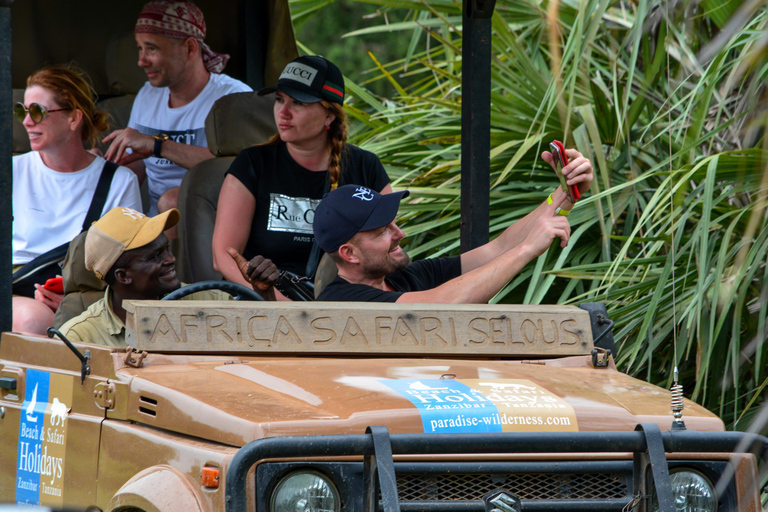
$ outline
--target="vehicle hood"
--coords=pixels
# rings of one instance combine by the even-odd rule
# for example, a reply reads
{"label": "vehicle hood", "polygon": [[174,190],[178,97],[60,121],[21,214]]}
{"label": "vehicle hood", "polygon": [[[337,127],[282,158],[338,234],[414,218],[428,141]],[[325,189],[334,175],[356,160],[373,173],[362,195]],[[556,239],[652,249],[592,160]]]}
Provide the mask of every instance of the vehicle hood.
{"label": "vehicle hood", "polygon": [[[117,373],[116,408],[107,412],[107,418],[124,419],[233,446],[264,437],[321,434],[361,434],[370,425],[385,425],[393,433],[445,432],[479,427],[465,424],[480,406],[505,418],[491,422],[504,431],[578,430],[583,431],[633,430],[638,423],[656,422],[663,430],[671,427],[670,392],[615,371],[615,367],[593,368],[586,357],[575,357],[537,363],[493,360],[318,358],[248,358],[235,360],[171,356],[150,356],[141,368],[121,368]],[[703,430],[724,430],[721,420],[696,404],[686,401],[684,416],[688,428]],[[464,386],[483,391],[480,396]],[[547,425],[553,417],[558,425]]]}

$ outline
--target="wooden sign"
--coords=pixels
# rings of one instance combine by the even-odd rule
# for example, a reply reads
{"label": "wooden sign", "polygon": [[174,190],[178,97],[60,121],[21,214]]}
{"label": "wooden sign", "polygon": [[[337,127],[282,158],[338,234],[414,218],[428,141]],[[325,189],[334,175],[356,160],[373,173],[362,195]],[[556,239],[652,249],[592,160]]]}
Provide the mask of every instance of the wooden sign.
{"label": "wooden sign", "polygon": [[125,301],[127,341],[138,349],[154,352],[279,353],[421,354],[440,355],[556,356],[589,354],[593,347],[589,313],[574,306],[455,305],[366,303],[298,302],[171,301]]}

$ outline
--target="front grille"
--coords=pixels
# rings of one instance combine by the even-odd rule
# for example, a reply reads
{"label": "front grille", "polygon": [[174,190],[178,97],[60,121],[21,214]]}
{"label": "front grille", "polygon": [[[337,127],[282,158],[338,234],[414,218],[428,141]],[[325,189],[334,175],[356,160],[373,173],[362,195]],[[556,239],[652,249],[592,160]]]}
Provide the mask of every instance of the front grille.
{"label": "front grille", "polygon": [[397,484],[400,501],[418,501],[481,500],[484,494],[501,488],[508,490],[524,500],[620,499],[627,497],[629,492],[625,478],[612,474],[575,474],[553,473],[521,474],[497,474],[406,474],[397,476]]}
{"label": "front grille", "polygon": [[[248,492],[256,491],[256,510],[269,510],[272,491],[284,477],[294,470],[307,469],[318,471],[329,477],[338,488],[343,512],[374,512],[382,507],[394,511],[399,500],[401,512],[486,512],[482,496],[499,488],[520,497],[523,510],[530,512],[602,511],[622,512],[639,497],[646,508],[645,495],[652,486],[667,483],[669,476],[652,472],[649,458],[641,455],[647,450],[688,453],[731,452],[748,439],[744,433],[727,432],[666,431],[659,433],[657,424],[640,425],[634,432],[483,433],[426,435],[418,434],[387,434],[383,426],[373,426],[368,434],[265,438],[247,444],[233,457],[227,473],[227,512],[238,512],[248,507]],[[730,462],[700,456],[696,459],[665,460],[670,470],[686,469],[700,472],[713,482],[725,474]],[[719,510],[726,512],[738,510],[735,478],[729,478],[724,492],[718,496]],[[768,451],[768,439],[760,436],[755,447],[762,459]],[[248,475],[256,465],[256,486],[248,485]],[[553,459],[558,452],[574,454],[564,460]],[[579,454],[607,454],[579,460]],[[386,493],[385,500],[375,494],[378,486]],[[510,454],[511,460],[504,460],[498,454]],[[523,458],[526,453],[533,454],[530,461]],[[461,455],[453,461],[449,454]],[[395,463],[393,456],[404,456]],[[272,463],[267,459],[284,459]],[[552,454],[546,458],[536,454]],[[337,457],[347,460],[326,460]]]}

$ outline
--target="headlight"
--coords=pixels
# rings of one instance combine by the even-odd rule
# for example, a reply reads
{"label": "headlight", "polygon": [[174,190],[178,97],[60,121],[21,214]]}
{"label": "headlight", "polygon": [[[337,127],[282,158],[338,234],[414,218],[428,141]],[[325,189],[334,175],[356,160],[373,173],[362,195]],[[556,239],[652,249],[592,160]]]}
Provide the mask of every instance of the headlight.
{"label": "headlight", "polygon": [[313,471],[296,471],[281,479],[275,487],[271,499],[270,512],[340,512],[340,500],[338,491],[330,479],[320,473]]}
{"label": "headlight", "polygon": [[[675,508],[675,512],[716,512],[717,508],[717,500],[714,489],[709,480],[700,474],[692,471],[681,470],[671,473],[671,482]],[[653,495],[652,508],[653,512],[659,512],[658,496],[654,487]]]}

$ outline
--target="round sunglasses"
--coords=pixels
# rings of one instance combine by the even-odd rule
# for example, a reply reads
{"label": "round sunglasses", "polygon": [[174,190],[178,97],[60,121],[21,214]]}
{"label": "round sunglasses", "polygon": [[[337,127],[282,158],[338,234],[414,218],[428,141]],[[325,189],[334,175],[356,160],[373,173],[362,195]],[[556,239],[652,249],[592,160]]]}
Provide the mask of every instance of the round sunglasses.
{"label": "round sunglasses", "polygon": [[38,124],[42,122],[46,118],[47,114],[60,111],[67,111],[72,109],[64,108],[49,110],[37,103],[31,103],[28,109],[23,103],[19,102],[14,105],[14,113],[19,122],[23,123],[25,118],[28,113],[33,123]]}

